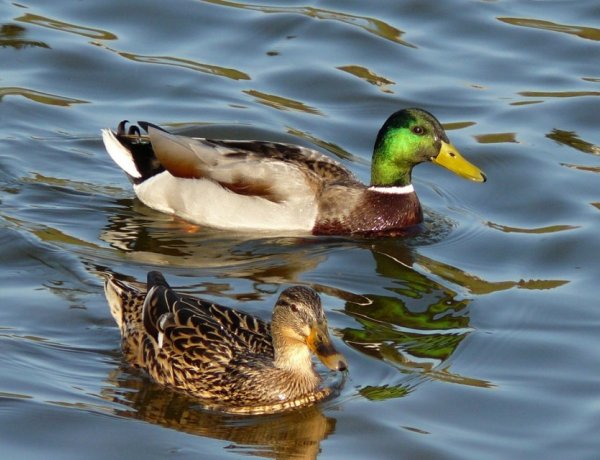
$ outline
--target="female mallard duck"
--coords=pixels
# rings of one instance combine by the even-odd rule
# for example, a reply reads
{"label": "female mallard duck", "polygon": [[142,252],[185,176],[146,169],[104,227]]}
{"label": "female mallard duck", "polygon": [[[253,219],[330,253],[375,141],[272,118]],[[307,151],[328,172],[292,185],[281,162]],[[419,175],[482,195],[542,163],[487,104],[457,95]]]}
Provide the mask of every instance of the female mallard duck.
{"label": "female mallard duck", "polygon": [[154,209],[179,216],[191,222],[218,228],[249,230],[311,232],[315,234],[333,234],[392,235],[423,221],[422,209],[411,182],[411,173],[414,166],[425,161],[436,163],[463,177],[480,182],[485,181],[485,176],[479,169],[464,159],[450,142],[439,121],[432,114],[420,109],[413,108],[399,111],[391,115],[379,131],[374,146],[370,186],[364,185],[348,170],[338,162],[314,150],[294,145],[270,142],[213,140],[172,135],[151,123],[139,122],[140,126],[149,133],[141,137],[139,128],[132,126],[126,134],[124,121],[115,133],[107,129],[103,130],[103,139],[109,155],[130,176],[136,194],[142,202]]}
{"label": "female mallard duck", "polygon": [[334,347],[329,336],[326,319],[319,296],[311,288],[296,286],[284,290],[275,304],[271,324],[248,314],[173,291],[159,272],[149,272],[147,285],[122,281],[109,274],[106,280],[105,292],[112,314],[121,330],[123,351],[128,361],[145,370],[156,382],[168,385],[198,398],[205,407],[230,413],[253,414],[273,413],[310,405],[329,397],[334,391],[331,387],[321,386],[321,377],[315,372],[311,359],[311,352],[315,353],[328,368],[339,371],[347,370],[347,361]]}

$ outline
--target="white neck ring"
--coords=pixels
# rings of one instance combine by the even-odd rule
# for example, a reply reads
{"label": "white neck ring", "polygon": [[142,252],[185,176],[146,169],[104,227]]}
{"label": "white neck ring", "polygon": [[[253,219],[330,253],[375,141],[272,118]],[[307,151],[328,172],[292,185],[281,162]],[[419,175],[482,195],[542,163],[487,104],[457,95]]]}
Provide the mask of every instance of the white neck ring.
{"label": "white neck ring", "polygon": [[370,186],[367,190],[374,191],[379,193],[394,194],[408,194],[414,192],[414,188],[412,184],[404,186]]}

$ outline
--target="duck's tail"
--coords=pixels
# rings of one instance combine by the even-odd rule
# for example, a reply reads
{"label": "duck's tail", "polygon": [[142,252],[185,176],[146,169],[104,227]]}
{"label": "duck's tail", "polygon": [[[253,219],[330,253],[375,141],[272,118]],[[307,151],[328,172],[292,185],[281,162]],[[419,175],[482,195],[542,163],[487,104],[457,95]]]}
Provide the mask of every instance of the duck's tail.
{"label": "duck's tail", "polygon": [[141,322],[142,312],[142,308],[146,295],[146,284],[130,281],[126,281],[118,278],[112,273],[105,274],[105,282],[104,289],[106,298],[110,308],[111,313],[122,333],[124,332],[128,324],[137,323]]}
{"label": "duck's tail", "polygon": [[170,288],[170,287],[162,273],[158,271],[150,271],[147,275],[147,287],[148,291],[155,286],[161,286],[166,288]]}
{"label": "duck's tail", "polygon": [[[107,151],[116,164],[122,168],[134,184],[139,184],[151,177],[164,171],[165,169],[158,160],[155,154],[152,146],[147,136],[141,135],[140,130],[137,125],[131,125],[126,133],[125,126],[129,121],[125,120],[119,123],[116,133],[109,129],[102,129],[102,135],[104,144]],[[141,127],[146,131],[149,126],[162,130],[163,129],[148,122],[138,122]]]}

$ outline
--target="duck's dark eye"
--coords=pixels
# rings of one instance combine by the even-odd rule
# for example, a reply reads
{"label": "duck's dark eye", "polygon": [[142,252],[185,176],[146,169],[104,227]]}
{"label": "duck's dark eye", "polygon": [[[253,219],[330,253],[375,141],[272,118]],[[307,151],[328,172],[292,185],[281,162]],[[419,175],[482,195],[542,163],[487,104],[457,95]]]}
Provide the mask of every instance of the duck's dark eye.
{"label": "duck's dark eye", "polygon": [[296,304],[292,304],[291,303],[290,308],[293,312],[297,312],[298,310],[298,306]]}
{"label": "duck's dark eye", "polygon": [[419,135],[423,135],[425,132],[424,128],[421,126],[415,126],[412,128],[412,132],[415,134]]}

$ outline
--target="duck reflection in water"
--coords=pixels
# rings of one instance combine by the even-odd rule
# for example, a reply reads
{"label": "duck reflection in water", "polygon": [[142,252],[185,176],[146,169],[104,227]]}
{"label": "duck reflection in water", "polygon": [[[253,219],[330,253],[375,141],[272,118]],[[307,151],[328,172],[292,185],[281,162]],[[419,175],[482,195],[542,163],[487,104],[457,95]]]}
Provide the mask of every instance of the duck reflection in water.
{"label": "duck reflection in water", "polygon": [[122,417],[132,418],[190,434],[231,442],[226,448],[241,455],[249,455],[272,458],[316,459],[321,450],[320,442],[335,432],[336,419],[324,416],[320,408],[315,406],[288,413],[256,417],[224,414],[203,410],[193,398],[148,381],[129,369],[117,369],[108,376],[109,387],[104,388],[103,397],[127,407],[129,409],[116,409],[115,414]]}

